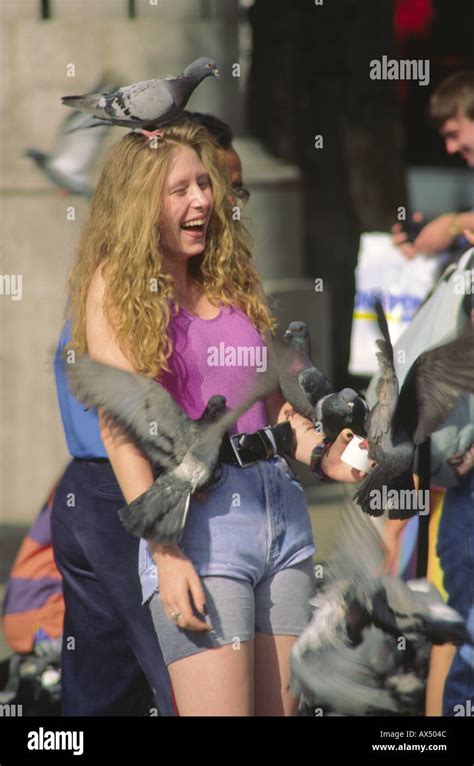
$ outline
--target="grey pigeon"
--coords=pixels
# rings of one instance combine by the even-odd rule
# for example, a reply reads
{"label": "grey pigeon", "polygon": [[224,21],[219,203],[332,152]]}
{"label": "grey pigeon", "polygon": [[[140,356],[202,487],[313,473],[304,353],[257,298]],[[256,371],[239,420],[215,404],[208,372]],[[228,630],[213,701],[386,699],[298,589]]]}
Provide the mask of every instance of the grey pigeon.
{"label": "grey pigeon", "polygon": [[295,321],[290,323],[283,337],[286,346],[279,349],[280,387],[283,395],[296,411],[313,422],[317,431],[322,431],[333,441],[343,428],[350,428],[359,435],[365,435],[364,425],[367,409],[364,401],[357,392],[348,387],[337,393],[328,379],[313,363],[311,357],[311,341],[308,326],[303,322]]}
{"label": "grey pigeon", "polygon": [[155,131],[178,116],[183,110],[196,87],[208,76],[220,76],[214,61],[202,56],[190,64],[181,75],[143,81],[104,93],[99,93],[76,96],[66,96],[62,98],[62,103],[75,109],[91,113],[92,116],[87,119],[75,129],[107,125],[121,126],[131,129],[140,129],[144,132]]}
{"label": "grey pigeon", "polygon": [[[84,117],[78,110],[68,115],[61,123],[51,153],[46,153],[31,147],[25,150],[25,155],[31,158],[48,179],[64,193],[77,194],[90,198],[92,189],[87,179],[87,174],[96,159],[109,126],[102,126],[97,131],[87,132],[73,132],[83,121]],[[97,85],[105,88],[108,80],[104,78]]]}
{"label": "grey pigeon", "polygon": [[120,370],[82,356],[72,363],[63,362],[73,394],[88,407],[101,407],[110,419],[123,429],[149,460],[154,469],[161,469],[154,484],[138,498],[118,513],[126,529],[133,534],[163,544],[177,543],[184,526],[191,496],[211,481],[216,466],[223,437],[242,414],[258,400],[277,390],[278,376],[271,363],[250,395],[235,409],[225,411],[224,397],[212,397],[201,420],[196,422],[187,416],[164,387],[147,377]]}
{"label": "grey pigeon", "polygon": [[290,659],[292,672],[291,687],[295,695],[302,694],[302,708],[320,709],[324,715],[368,716],[373,715],[416,715],[422,712],[431,645],[449,642],[464,643],[469,638],[460,614],[445,605],[435,588],[424,580],[405,583],[398,578],[379,575],[383,562],[380,538],[373,524],[366,516],[356,514],[349,508],[338,531],[336,551],[324,567],[324,578],[315,598],[310,602],[314,609],[311,621],[294,645]]}
{"label": "grey pigeon", "polygon": [[390,518],[407,518],[417,513],[418,505],[405,493],[414,491],[413,476],[413,465],[416,447],[441,426],[463,392],[474,392],[474,332],[468,323],[462,334],[455,340],[422,353],[411,366],[400,392],[393,360],[393,351],[386,320],[381,304],[377,302],[375,307],[383,338],[376,341],[379,350],[376,355],[379,363],[380,375],[376,389],[377,402],[368,415],[366,423],[369,457],[377,462],[353,497],[364,511],[373,516],[383,515],[384,508],[381,502],[384,485],[391,494],[388,510]]}
{"label": "grey pigeon", "polygon": [[366,437],[365,423],[368,412],[368,408],[364,398],[353,389],[345,388],[340,391],[326,395],[317,402],[314,417],[316,423],[321,423],[322,430],[329,439],[335,440],[342,429],[348,428],[360,437]]}
{"label": "grey pigeon", "polygon": [[313,363],[311,357],[311,340],[308,326],[303,322],[295,321],[290,323],[283,337],[286,346],[279,352],[280,386],[283,396],[302,416],[313,421],[316,403],[325,395],[333,392],[333,387],[326,377]]}

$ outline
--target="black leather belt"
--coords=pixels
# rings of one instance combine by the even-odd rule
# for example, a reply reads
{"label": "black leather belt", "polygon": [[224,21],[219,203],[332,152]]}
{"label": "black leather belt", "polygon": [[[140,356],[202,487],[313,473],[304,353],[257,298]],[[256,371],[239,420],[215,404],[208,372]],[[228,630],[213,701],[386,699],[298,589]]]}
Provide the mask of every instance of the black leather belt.
{"label": "black leather belt", "polygon": [[272,427],[263,428],[252,434],[236,434],[231,436],[227,433],[223,440],[219,456],[219,461],[233,464],[240,467],[245,467],[255,463],[259,460],[269,459],[278,454],[292,455],[295,445],[293,430],[289,422],[284,422]]}
{"label": "black leather belt", "polygon": [[[253,464],[260,460],[270,459],[278,454],[292,456],[295,446],[293,430],[289,422],[284,422],[272,427],[268,426],[251,434],[236,434],[231,436],[227,433],[223,439],[218,461],[233,464],[240,467],[245,467]],[[74,457],[75,462],[111,463],[108,458],[82,458]]]}

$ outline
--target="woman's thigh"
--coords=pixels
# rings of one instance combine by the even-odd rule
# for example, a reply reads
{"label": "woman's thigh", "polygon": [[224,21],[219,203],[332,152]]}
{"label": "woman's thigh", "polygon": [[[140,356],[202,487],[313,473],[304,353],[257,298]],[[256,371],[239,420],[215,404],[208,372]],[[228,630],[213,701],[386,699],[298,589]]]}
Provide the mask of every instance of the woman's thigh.
{"label": "woman's thigh", "polygon": [[176,625],[165,611],[158,592],[153,595],[149,607],[162,652],[169,671],[178,708],[180,715],[253,715],[253,644],[255,617],[254,591],[251,583],[241,579],[218,576],[203,576],[201,580],[205,594],[209,620],[215,630],[211,633],[187,630]]}
{"label": "woman's thigh", "polygon": [[311,556],[297,565],[279,570],[258,584],[255,590],[256,625],[255,646],[255,716],[291,716],[296,714],[298,706],[298,698],[292,695],[290,688],[291,677],[290,656],[294,644],[311,619],[312,609],[309,600],[315,596],[315,578],[313,561]]}
{"label": "woman's thigh", "polygon": [[180,716],[254,716],[254,682],[253,678],[254,658],[254,640],[241,643],[237,649],[233,644],[229,644],[194,654],[173,663],[168,666],[178,711]]}
{"label": "woman's thigh", "polygon": [[162,651],[170,674],[180,715],[254,715],[254,698],[261,715],[294,715],[298,702],[289,692],[290,676],[289,656],[295,640],[309,622],[312,611],[308,601],[314,594],[314,572],[312,558],[297,565],[278,571],[255,587],[248,581],[220,576],[202,576],[202,580],[210,622],[214,628],[213,633],[184,630],[176,625],[167,615],[157,591],[150,601],[150,610]]}
{"label": "woman's thigh", "polygon": [[298,639],[297,635],[278,635],[257,633],[255,637],[254,656],[255,667],[254,678],[254,700],[256,716],[293,716],[297,714],[299,703],[299,696],[294,696],[291,691],[291,678],[290,657],[293,646]]}

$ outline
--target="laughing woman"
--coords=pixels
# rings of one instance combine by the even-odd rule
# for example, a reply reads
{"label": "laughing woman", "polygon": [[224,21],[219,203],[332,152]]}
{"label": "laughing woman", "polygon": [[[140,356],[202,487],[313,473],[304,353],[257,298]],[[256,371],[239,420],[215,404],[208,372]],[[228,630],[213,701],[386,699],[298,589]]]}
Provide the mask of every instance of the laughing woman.
{"label": "laughing woman", "polygon": [[[142,133],[128,133],[110,152],[92,201],[69,284],[72,349],[113,366],[151,376],[164,385],[189,417],[199,418],[212,394],[224,395],[230,408],[239,403],[241,391],[259,376],[255,367],[208,366],[210,347],[220,346],[264,348],[270,344],[276,322],[270,314],[252,262],[244,226],[232,217],[232,192],[214,142],[206,130],[184,119],[164,128],[155,148]],[[298,702],[289,691],[289,655],[294,642],[310,619],[308,601],[315,589],[312,557],[315,552],[310,521],[302,487],[279,450],[278,433],[267,432],[267,442],[274,445],[261,458],[242,468],[231,455],[223,456],[209,487],[192,499],[180,545],[163,547],[141,540],[139,564],[143,604],[149,608],[162,653],[169,672],[180,715],[295,715]],[[112,467],[115,484],[107,488],[117,509],[144,493],[153,482],[152,466],[124,434],[110,431],[100,412],[101,437]],[[293,413],[279,392],[253,405],[237,422],[234,432],[251,434],[290,418],[295,439],[295,458],[310,465],[313,450],[322,441],[309,422]],[[341,434],[323,457],[319,467],[333,479],[355,481],[362,476],[339,460],[349,437]],[[110,563],[114,555],[105,537],[101,543]],[[114,566],[119,575],[122,563],[118,554]],[[83,661],[94,663],[90,654]]]}

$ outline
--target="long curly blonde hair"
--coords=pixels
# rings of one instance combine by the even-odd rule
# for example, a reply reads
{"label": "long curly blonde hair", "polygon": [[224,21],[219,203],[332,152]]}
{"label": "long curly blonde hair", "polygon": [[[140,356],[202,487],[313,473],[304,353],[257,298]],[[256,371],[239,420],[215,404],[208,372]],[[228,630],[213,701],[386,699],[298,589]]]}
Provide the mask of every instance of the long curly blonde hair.
{"label": "long curly blonde hair", "polygon": [[76,257],[68,279],[66,316],[71,322],[71,341],[67,346],[79,354],[87,353],[86,324],[86,299],[92,279],[100,265],[106,286],[103,307],[105,316],[113,327],[118,345],[139,372],[152,377],[169,370],[167,362],[173,351],[168,331],[172,308],[168,302],[172,299],[178,312],[174,277],[164,270],[162,257],[161,212],[166,178],[173,155],[182,146],[195,150],[209,175],[213,193],[214,205],[207,231],[205,250],[188,261],[189,273],[212,303],[232,305],[242,309],[259,332],[275,331],[277,324],[263,296],[258,275],[253,265],[248,232],[240,220],[233,220],[230,183],[218,145],[206,129],[188,120],[180,119],[162,129],[162,136],[154,148],[142,133],[129,133],[113,146],[106,159],[91,201],[89,214],[80,236]]}

